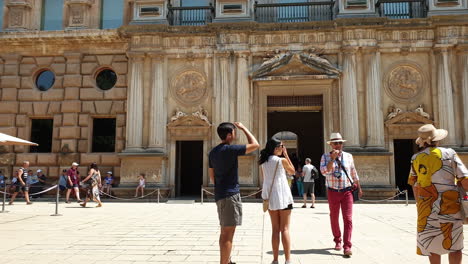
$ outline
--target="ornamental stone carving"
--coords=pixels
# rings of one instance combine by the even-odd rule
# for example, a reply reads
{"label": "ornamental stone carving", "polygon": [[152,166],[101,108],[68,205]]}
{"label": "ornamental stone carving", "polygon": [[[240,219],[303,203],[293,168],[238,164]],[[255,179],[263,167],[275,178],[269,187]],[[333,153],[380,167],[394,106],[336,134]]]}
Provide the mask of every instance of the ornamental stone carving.
{"label": "ornamental stone carving", "polygon": [[188,105],[192,105],[196,104],[205,98],[207,91],[207,81],[205,76],[197,71],[193,70],[188,70],[178,75],[173,79],[172,86],[171,90],[174,97],[179,101],[183,103]]}
{"label": "ornamental stone carving", "polygon": [[415,97],[421,93],[423,87],[424,81],[423,75],[420,70],[415,67],[411,65],[400,65],[393,68],[387,75],[385,79],[385,87],[388,94],[396,100],[405,102],[412,101]]}

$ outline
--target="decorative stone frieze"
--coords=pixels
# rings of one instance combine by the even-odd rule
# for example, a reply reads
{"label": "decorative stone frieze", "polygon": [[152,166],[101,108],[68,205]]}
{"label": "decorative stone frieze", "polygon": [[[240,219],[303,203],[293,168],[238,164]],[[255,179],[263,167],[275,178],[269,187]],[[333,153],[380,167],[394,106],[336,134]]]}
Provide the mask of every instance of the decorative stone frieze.
{"label": "decorative stone frieze", "polygon": [[206,78],[203,74],[196,70],[186,70],[176,75],[172,81],[171,88],[171,92],[175,99],[185,105],[195,105],[199,103],[206,98],[207,90],[207,82]]}
{"label": "decorative stone frieze", "polygon": [[66,7],[64,15],[64,20],[66,25],[66,29],[79,29],[94,28],[98,28],[101,14],[100,13],[100,1],[92,0],[65,0],[65,5]]}
{"label": "decorative stone frieze", "polygon": [[34,22],[33,10],[36,4],[31,0],[10,0],[6,2],[6,14],[5,14],[7,18],[5,22],[6,22],[5,29],[10,31],[16,31],[37,29],[39,28],[34,28]]}

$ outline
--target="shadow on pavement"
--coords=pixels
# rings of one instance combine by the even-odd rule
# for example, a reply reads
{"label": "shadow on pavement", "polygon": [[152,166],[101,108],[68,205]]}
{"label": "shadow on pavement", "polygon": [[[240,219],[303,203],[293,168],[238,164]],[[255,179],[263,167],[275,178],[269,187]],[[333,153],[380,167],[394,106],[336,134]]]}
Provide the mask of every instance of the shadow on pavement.
{"label": "shadow on pavement", "polygon": [[[330,251],[335,251],[334,248],[324,248],[322,249],[313,249],[295,250],[291,250],[291,254],[294,255],[304,255],[308,254],[327,255],[342,256],[342,254],[340,253],[335,253]],[[284,254],[283,250],[279,250],[279,255],[283,255]],[[268,251],[267,254],[272,255],[273,253],[272,251]]]}

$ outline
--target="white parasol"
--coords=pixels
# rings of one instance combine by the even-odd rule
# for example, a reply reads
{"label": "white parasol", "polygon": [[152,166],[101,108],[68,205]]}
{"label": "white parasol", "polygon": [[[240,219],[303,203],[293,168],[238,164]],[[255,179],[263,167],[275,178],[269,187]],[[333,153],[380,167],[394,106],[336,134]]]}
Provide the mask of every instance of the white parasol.
{"label": "white parasol", "polygon": [[30,145],[37,146],[38,144],[15,137],[2,133],[0,133],[0,145]]}

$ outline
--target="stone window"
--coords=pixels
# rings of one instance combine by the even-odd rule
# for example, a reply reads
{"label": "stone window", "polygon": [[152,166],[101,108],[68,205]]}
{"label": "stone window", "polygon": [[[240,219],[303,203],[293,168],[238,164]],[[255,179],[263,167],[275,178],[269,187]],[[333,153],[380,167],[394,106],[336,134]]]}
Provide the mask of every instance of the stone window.
{"label": "stone window", "polygon": [[53,119],[31,119],[31,134],[30,138],[32,142],[39,144],[38,146],[30,146],[30,152],[35,153],[46,153],[51,152],[52,148],[53,128]]}
{"label": "stone window", "polygon": [[52,71],[48,70],[42,70],[37,74],[35,82],[37,89],[39,89],[41,91],[46,91],[50,89],[53,85],[55,82],[55,75]]}
{"label": "stone window", "polygon": [[92,148],[92,152],[115,152],[116,125],[116,118],[93,118],[93,127]]}
{"label": "stone window", "polygon": [[110,89],[114,87],[117,81],[117,74],[111,69],[106,68],[99,71],[96,76],[96,84],[98,88],[105,91]]}
{"label": "stone window", "polygon": [[63,12],[64,0],[44,0],[42,8],[41,25],[41,30],[63,30]]}
{"label": "stone window", "polygon": [[116,28],[120,27],[123,23],[124,9],[124,0],[102,0],[102,7],[101,24],[101,28],[104,29],[109,29]]}

